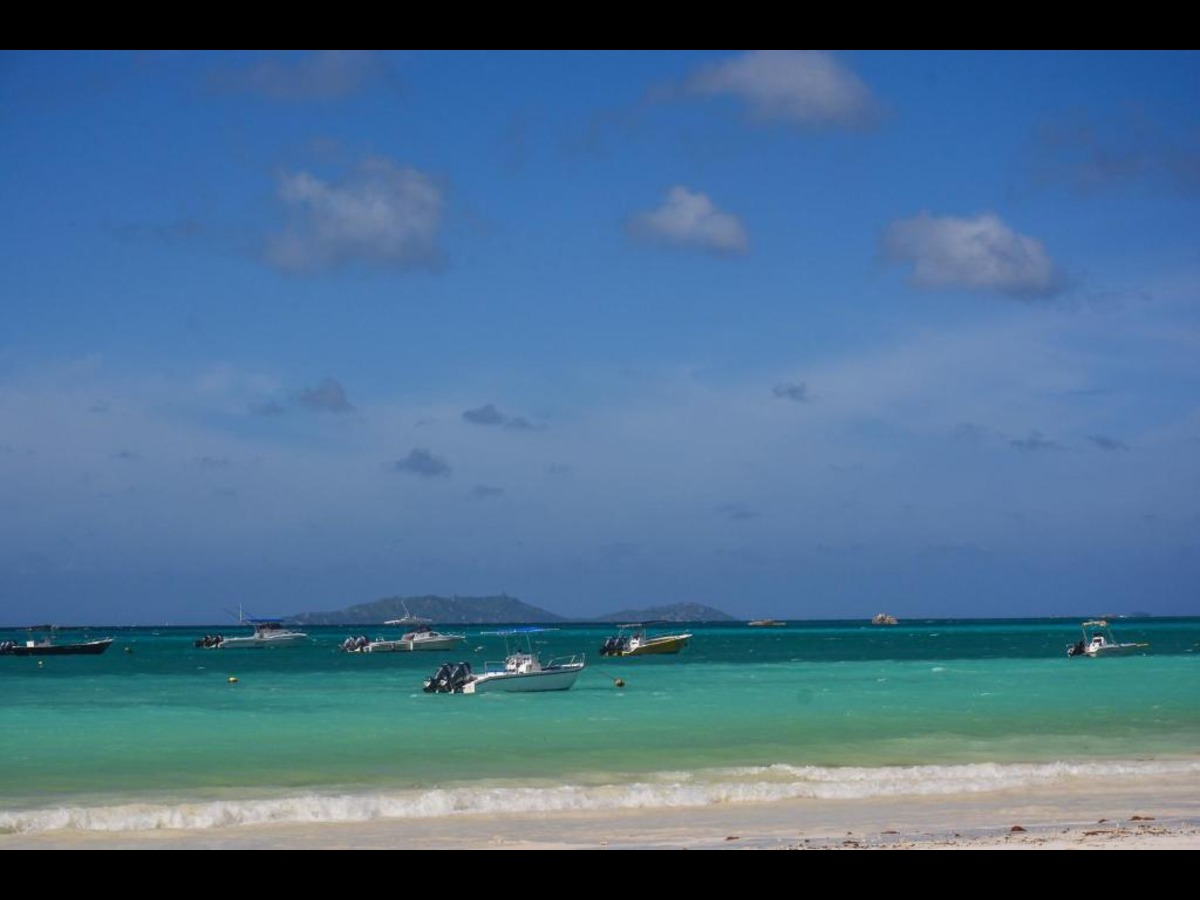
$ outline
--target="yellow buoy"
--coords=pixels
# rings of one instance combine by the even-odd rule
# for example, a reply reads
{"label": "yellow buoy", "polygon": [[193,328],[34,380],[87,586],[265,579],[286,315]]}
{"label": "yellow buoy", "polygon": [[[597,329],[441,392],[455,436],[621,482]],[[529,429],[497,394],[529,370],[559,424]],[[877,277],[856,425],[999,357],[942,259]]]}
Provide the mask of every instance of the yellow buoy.
{"label": "yellow buoy", "polygon": [[238,682],[238,678],[234,676],[230,676],[228,679],[228,683],[233,684],[239,683]]}
{"label": "yellow buoy", "polygon": [[621,678],[617,678],[614,682],[615,686],[622,689],[625,685],[625,681]]}

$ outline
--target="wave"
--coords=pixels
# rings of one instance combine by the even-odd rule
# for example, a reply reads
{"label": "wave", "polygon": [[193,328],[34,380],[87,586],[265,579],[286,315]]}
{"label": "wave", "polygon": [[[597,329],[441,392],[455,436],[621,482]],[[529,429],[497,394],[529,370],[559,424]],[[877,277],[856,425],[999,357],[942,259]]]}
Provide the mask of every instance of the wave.
{"label": "wave", "polygon": [[262,799],[201,801],[185,803],[134,803],[88,807],[61,807],[30,810],[0,810],[0,834],[25,834],[70,830],[112,832],[216,829],[247,825],[349,823],[475,815],[704,807],[732,803],[766,803],[793,800],[858,800],[876,797],[930,797],[1061,786],[1064,791],[1101,780],[1109,786],[1168,778],[1196,778],[1200,773],[1200,761],[1140,761],[1087,763],[991,764],[859,768],[779,765],[662,773],[629,781],[609,776],[594,783],[566,785],[495,784],[353,793],[307,793]]}

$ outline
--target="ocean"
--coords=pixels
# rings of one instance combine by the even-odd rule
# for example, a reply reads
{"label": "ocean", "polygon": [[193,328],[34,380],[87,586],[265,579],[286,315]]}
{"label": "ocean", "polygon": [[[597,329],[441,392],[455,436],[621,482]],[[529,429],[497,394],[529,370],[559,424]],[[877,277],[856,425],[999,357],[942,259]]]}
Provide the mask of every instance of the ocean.
{"label": "ocean", "polygon": [[[1149,643],[1144,653],[1115,659],[1067,658],[1066,647],[1080,637],[1079,619],[907,620],[890,627],[855,621],[792,621],[781,627],[702,623],[663,628],[695,635],[679,655],[615,659],[597,653],[612,625],[560,625],[534,635],[543,657],[586,652],[589,665],[570,691],[538,694],[426,695],[421,683],[441,662],[499,660],[505,647],[495,625],[445,629],[469,636],[459,651],[374,654],[344,653],[339,646],[348,635],[399,633],[386,627],[313,627],[304,646],[240,650],[196,648],[195,638],[229,627],[91,629],[85,636],[116,639],[99,657],[0,657],[0,835],[62,830],[225,829],[246,824],[352,822],[452,817],[472,813],[700,808],[746,801],[845,800],[966,794],[1150,777],[1200,784],[1200,617],[1112,619],[1118,640]],[[82,638],[83,632],[62,632],[60,642]]]}

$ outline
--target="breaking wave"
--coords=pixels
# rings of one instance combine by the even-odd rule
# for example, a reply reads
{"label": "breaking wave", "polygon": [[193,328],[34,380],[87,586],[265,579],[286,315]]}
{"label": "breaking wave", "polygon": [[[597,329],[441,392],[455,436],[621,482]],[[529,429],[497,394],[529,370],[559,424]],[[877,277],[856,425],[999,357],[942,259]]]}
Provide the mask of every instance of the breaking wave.
{"label": "breaking wave", "polygon": [[355,793],[305,793],[262,799],[161,803],[145,802],[87,807],[0,810],[0,833],[33,833],[65,830],[128,832],[180,829],[201,830],[250,825],[348,823],[476,815],[634,809],[692,808],[734,803],[766,803],[789,800],[859,800],[873,797],[944,796],[1061,785],[1064,790],[1101,779],[1110,784],[1168,778],[1193,779],[1200,775],[1200,761],[1130,761],[1126,762],[873,767],[869,768],[777,765],[660,773],[627,781],[610,776],[589,784],[539,785],[510,783]]}

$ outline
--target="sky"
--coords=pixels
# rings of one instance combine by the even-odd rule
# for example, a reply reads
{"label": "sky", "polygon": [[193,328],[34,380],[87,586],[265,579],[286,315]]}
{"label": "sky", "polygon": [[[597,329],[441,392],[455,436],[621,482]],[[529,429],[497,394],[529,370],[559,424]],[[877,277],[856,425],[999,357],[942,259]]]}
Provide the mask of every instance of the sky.
{"label": "sky", "polygon": [[389,596],[505,594],[568,618],[676,603],[703,603],[740,618],[984,617],[1200,614],[1200,57],[1192,52],[725,51],[2,52],[0,70],[0,624],[181,624],[226,622],[229,608],[264,616],[335,610]]}

